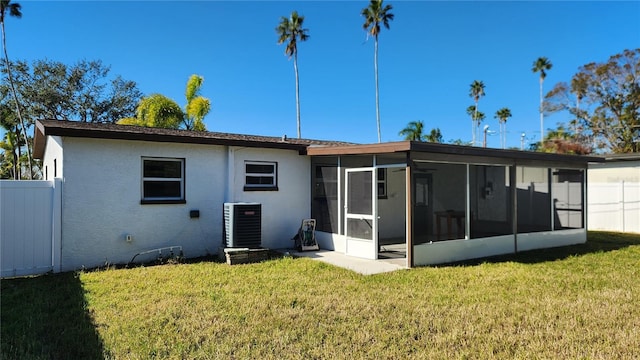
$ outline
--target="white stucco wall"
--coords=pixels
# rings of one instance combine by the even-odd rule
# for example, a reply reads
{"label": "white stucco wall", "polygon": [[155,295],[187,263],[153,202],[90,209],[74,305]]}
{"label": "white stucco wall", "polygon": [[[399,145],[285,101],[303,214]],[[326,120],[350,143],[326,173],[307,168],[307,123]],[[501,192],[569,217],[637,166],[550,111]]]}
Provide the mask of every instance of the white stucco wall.
{"label": "white stucco wall", "polygon": [[[414,246],[414,266],[441,264],[477,258],[514,253],[516,244],[514,234],[492,237],[467,240],[453,240],[428,243]],[[539,249],[581,244],[586,242],[586,229],[571,229],[557,231],[517,234],[517,252]]]}
{"label": "white stucco wall", "polygon": [[[71,270],[85,267],[89,268],[106,264],[127,263],[138,252],[166,246],[182,246],[186,257],[194,257],[217,253],[222,241],[222,214],[224,202],[258,202],[262,204],[262,238],[264,247],[275,248],[292,247],[291,237],[296,233],[302,219],[310,217],[310,162],[308,157],[299,155],[297,151],[272,149],[232,148],[221,146],[98,139],[64,138],[64,182],[62,228],[62,270]],[[185,190],[186,204],[140,204],[141,187],[142,157],[185,158]],[[244,191],[244,160],[259,161],[274,161],[278,163],[278,191]],[[52,145],[52,151],[44,156],[47,160],[62,153]],[[200,210],[200,217],[192,220],[189,216],[190,210]],[[133,241],[125,241],[126,235],[132,235]]]}
{"label": "white stucco wall", "polygon": [[517,236],[518,251],[523,251],[564,246],[586,243],[587,237],[587,233],[585,229],[571,229],[569,230],[563,230],[548,232],[539,232],[519,234]]}
{"label": "white stucco wall", "polygon": [[[71,138],[64,138],[64,181],[62,227],[62,269],[69,270],[85,267],[93,267],[107,263],[126,263],[138,252],[155,248],[176,245],[182,246],[186,257],[202,256],[216,253],[222,237],[222,213],[225,151],[224,147],[135,141]],[[142,161],[142,156],[177,158],[185,158],[185,188],[186,204],[140,204]],[[200,219],[191,219],[188,212],[193,209],[200,210]],[[129,243],[124,240],[127,234],[132,235],[133,241]]]}
{"label": "white stucco wall", "polygon": [[[272,248],[290,248],[294,246],[292,239],[304,219],[310,218],[311,199],[310,201],[311,181],[310,158],[306,156],[300,156],[297,151],[272,149],[240,148],[230,148],[229,156],[234,159],[230,177],[228,182],[232,184],[231,191],[226,198],[228,202],[256,202],[262,204],[262,241],[263,247]],[[277,191],[245,191],[245,161],[262,161],[277,162]]]}
{"label": "white stucco wall", "polygon": [[327,250],[331,250],[342,253],[346,253],[346,240],[344,235],[334,234],[335,233],[322,232],[316,231],[316,240],[320,248]]}
{"label": "white stucco wall", "polygon": [[515,249],[514,235],[503,235],[494,237],[466,240],[462,239],[433,242],[417,245],[414,246],[414,266],[430,265],[454,262],[477,258],[513,253]]}
{"label": "white stucco wall", "polygon": [[45,180],[52,180],[56,177],[61,178],[63,177],[63,141],[61,137],[57,136],[49,136],[46,141],[45,150],[42,167],[44,181]]}

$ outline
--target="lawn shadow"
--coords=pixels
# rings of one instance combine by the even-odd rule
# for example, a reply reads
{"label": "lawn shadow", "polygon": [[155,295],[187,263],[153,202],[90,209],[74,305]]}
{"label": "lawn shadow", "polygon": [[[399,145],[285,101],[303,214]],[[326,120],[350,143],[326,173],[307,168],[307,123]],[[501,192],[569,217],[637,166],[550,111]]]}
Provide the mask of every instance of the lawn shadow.
{"label": "lawn shadow", "polygon": [[640,245],[640,236],[637,234],[631,234],[589,231],[586,243],[575,245],[524,251],[514,254],[502,255],[468,260],[446,264],[439,266],[471,266],[486,263],[517,262],[516,263],[530,264],[561,260],[571,257],[578,256],[582,256],[588,254],[613,251],[623,249],[635,245]]}
{"label": "lawn shadow", "polygon": [[69,272],[60,274],[49,274],[35,277],[8,279],[3,279],[1,283],[0,301],[1,305],[0,311],[1,317],[0,323],[1,345],[0,358],[9,359],[105,359],[103,344],[88,312],[84,289],[76,273]]}

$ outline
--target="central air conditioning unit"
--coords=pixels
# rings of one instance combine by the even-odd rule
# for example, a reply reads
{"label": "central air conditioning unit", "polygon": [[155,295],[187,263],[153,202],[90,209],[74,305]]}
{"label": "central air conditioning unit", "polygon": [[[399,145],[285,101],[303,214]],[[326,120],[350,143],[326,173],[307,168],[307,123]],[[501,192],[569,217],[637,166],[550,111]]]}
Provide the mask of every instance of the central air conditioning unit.
{"label": "central air conditioning unit", "polygon": [[257,203],[224,203],[224,242],[226,247],[235,248],[261,248],[261,204]]}

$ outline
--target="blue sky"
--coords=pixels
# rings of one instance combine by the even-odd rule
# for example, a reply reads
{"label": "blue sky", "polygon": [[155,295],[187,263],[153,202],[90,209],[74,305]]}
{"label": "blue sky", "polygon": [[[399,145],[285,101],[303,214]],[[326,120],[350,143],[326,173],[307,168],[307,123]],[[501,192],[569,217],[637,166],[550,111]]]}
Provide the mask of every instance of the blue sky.
{"label": "blue sky", "polygon": [[[293,65],[284,54],[284,46],[278,45],[275,30],[279,18],[296,10],[304,17],[311,39],[299,45],[299,60],[302,136],[306,138],[329,139],[368,143],[377,142],[372,38],[367,41],[360,12],[368,1],[193,1],[34,1],[22,0],[22,19],[9,18],[6,23],[7,43],[10,58],[30,61],[44,58],[70,64],[83,60],[100,60],[111,67],[110,76],[120,75],[136,82],[143,94],[162,93],[184,106],[184,86],[191,73],[205,77],[202,94],[211,100],[213,108],[205,120],[208,130],[238,133],[296,137],[295,87]],[[530,68],[537,57],[546,56],[554,63],[544,83],[545,92],[558,82],[569,81],[580,66],[592,62],[602,62],[625,49],[640,47],[640,2],[548,1],[537,2],[385,1],[393,6],[395,17],[390,30],[383,29],[379,47],[380,105],[383,142],[400,140],[398,133],[409,121],[422,120],[427,130],[440,127],[446,141],[453,139],[471,140],[471,122],[465,109],[474,102],[469,96],[469,84],[480,79],[486,86],[486,96],[480,100],[479,107],[487,116],[483,124],[498,131],[498,123],[493,114],[501,107],[510,107],[513,116],[507,123],[507,146],[520,146],[520,134],[524,132],[530,142],[539,139],[539,81]],[[545,129],[567,120],[567,114],[558,114],[545,118]],[[499,135],[488,138],[488,147],[500,147]]]}

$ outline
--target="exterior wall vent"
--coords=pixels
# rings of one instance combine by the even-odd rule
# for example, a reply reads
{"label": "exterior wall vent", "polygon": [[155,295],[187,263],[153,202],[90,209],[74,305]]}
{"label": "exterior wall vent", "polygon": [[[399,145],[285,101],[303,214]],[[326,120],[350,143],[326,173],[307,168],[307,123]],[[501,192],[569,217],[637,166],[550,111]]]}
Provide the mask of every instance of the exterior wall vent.
{"label": "exterior wall vent", "polygon": [[261,248],[261,204],[257,203],[224,203],[224,243],[226,247],[237,248]]}

